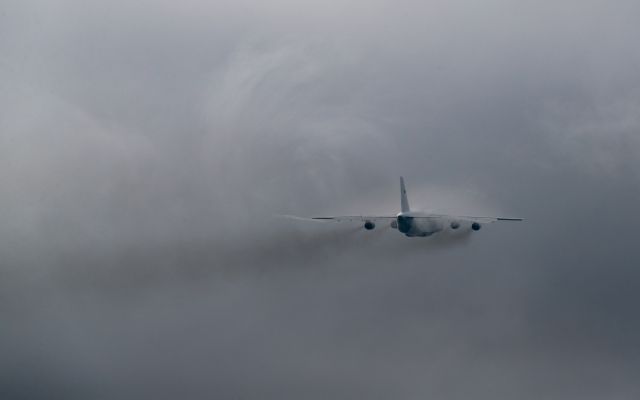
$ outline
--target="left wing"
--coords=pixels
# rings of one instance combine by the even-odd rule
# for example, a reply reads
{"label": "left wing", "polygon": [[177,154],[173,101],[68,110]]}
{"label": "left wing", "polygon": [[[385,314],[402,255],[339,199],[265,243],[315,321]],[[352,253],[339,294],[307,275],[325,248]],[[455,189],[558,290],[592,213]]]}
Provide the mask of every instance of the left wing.
{"label": "left wing", "polygon": [[281,215],[281,217],[293,219],[306,221],[325,222],[362,222],[373,221],[371,222],[380,221],[391,221],[396,219],[396,216],[334,216],[312,217],[302,217],[290,215]]}

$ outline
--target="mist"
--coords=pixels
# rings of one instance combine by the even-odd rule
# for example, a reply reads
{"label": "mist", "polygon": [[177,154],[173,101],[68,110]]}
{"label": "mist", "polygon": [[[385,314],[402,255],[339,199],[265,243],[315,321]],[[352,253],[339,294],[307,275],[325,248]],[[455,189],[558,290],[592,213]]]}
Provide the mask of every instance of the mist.
{"label": "mist", "polygon": [[[487,2],[350,1],[346,2],[160,1],[123,2],[4,0],[0,6],[0,390],[1,398],[309,398],[573,399],[636,398],[640,395],[640,350],[638,240],[640,189],[640,52],[637,47],[639,5],[633,1]],[[487,225],[475,233],[419,239],[404,237],[388,226],[366,231],[360,226],[283,220],[276,215],[387,215],[399,212],[399,175],[405,176],[412,208],[462,215],[524,216],[525,222]]]}

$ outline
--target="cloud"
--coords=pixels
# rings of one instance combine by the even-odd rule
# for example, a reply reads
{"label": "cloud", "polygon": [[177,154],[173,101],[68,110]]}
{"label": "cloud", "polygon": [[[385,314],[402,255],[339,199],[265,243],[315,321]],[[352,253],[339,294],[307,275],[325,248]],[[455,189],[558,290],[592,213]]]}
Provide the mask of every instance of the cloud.
{"label": "cloud", "polygon": [[[637,325],[636,206],[640,200],[638,95],[635,2],[560,2],[552,7],[535,3],[374,2],[320,3],[192,2],[7,2],[0,23],[0,185],[1,311],[5,327],[0,334],[0,392],[5,398],[80,397],[162,397],[447,398],[570,398],[634,397],[637,393]],[[274,214],[395,213],[399,205],[397,176],[406,176],[412,206],[449,212],[524,216],[525,224],[493,224],[469,236],[407,239],[385,226],[368,233],[360,227],[278,220]]]}

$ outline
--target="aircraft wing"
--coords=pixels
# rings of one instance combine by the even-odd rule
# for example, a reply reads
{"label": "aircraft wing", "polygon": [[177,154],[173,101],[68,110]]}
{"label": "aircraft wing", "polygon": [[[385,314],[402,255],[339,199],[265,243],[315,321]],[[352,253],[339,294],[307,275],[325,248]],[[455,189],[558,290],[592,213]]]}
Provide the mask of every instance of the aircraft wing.
{"label": "aircraft wing", "polygon": [[443,215],[431,215],[433,216],[421,217],[416,218],[443,218],[459,220],[472,222],[485,223],[489,223],[503,221],[523,221],[523,218],[517,218],[497,217],[475,216],[465,216]]}
{"label": "aircraft wing", "polygon": [[[304,217],[289,215],[281,215],[281,217],[298,220],[320,222],[327,222],[331,221],[336,222],[345,222],[388,221],[396,220],[397,216],[332,216],[310,217]],[[522,218],[490,217],[482,216],[466,216],[444,215],[432,214],[434,215],[420,216],[412,216],[413,219],[447,219],[483,223],[489,223],[501,221],[523,221]]]}
{"label": "aircraft wing", "polygon": [[281,215],[281,217],[298,220],[320,222],[360,222],[373,221],[371,222],[380,221],[391,221],[396,219],[396,216],[332,216],[310,217],[302,217],[290,215]]}

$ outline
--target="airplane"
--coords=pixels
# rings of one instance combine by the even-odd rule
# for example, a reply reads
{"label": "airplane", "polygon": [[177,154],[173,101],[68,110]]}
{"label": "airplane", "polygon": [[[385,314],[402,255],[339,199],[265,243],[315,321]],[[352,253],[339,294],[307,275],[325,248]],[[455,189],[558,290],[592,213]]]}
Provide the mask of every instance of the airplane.
{"label": "airplane", "polygon": [[326,222],[330,221],[337,222],[361,222],[366,230],[371,230],[375,229],[377,223],[389,224],[390,227],[397,230],[408,237],[427,237],[440,232],[448,230],[453,231],[479,231],[483,224],[501,221],[523,221],[522,218],[488,217],[460,216],[446,215],[412,211],[410,209],[404,178],[400,176],[401,206],[401,212],[393,216],[335,216],[313,217],[301,217],[286,215],[285,217],[301,220]]}

